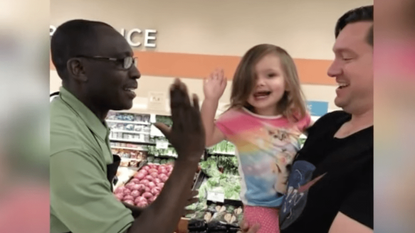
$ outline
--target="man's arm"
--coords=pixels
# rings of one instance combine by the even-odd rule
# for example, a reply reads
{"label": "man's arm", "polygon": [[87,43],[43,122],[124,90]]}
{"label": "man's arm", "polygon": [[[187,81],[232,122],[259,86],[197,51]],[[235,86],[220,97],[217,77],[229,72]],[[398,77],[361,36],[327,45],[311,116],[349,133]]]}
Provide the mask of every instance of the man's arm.
{"label": "man's arm", "polygon": [[373,230],[366,226],[347,216],[340,212],[339,211],[333,222],[329,231],[329,233],[351,233],[349,232],[358,233],[373,233]]}
{"label": "man's arm", "polygon": [[[134,218],[135,218],[139,217],[141,213],[146,209],[144,208],[140,208],[123,202],[124,206],[129,209],[130,209]],[[196,198],[194,197],[198,195],[198,191],[192,191],[187,200],[186,206],[188,206],[194,203],[198,202],[198,198]],[[184,209],[183,212],[183,216],[184,216],[190,213],[193,213],[194,211]]]}
{"label": "man's arm", "polygon": [[123,202],[122,204],[131,211],[134,218],[134,219],[138,217],[142,212],[145,209],[137,207]]}
{"label": "man's arm", "polygon": [[[176,79],[170,90],[171,113],[172,117],[173,125],[171,129],[162,124],[155,124],[167,138],[176,150],[178,155],[174,168],[158,197],[151,205],[144,210],[129,229],[127,233],[141,233],[145,232],[158,233],[170,233],[174,231],[182,215],[187,202],[188,198],[191,193],[191,188],[195,172],[205,148],[205,133],[200,114],[199,102],[197,96],[194,97],[191,105],[186,86],[177,79]],[[153,224],[155,223],[163,223],[161,224]]]}

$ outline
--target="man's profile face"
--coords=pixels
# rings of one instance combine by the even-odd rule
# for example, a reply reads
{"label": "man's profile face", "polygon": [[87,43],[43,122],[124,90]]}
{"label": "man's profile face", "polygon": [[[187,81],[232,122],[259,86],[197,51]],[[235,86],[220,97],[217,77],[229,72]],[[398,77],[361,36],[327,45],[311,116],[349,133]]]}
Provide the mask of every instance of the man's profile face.
{"label": "man's profile face", "polygon": [[[84,59],[85,72],[88,79],[86,86],[88,94],[94,103],[105,109],[117,110],[130,109],[133,105],[133,100],[135,97],[135,90],[137,87],[137,79],[140,78],[140,73],[135,65],[128,69],[123,69],[123,65],[122,61],[112,61],[89,59]],[[128,43],[122,35],[112,28],[103,26],[97,29],[97,35],[98,37],[90,47],[89,51],[85,51],[85,55],[93,57],[95,56],[113,58],[124,58],[128,56],[134,56],[133,52]]]}
{"label": "man's profile face", "polygon": [[348,113],[357,113],[373,108],[373,48],[366,40],[370,28],[373,24],[373,22],[358,22],[348,24],[340,33],[336,40],[333,49],[335,55],[335,59],[330,67],[328,71],[328,76],[336,78],[337,86],[335,102],[336,106],[343,108]]}

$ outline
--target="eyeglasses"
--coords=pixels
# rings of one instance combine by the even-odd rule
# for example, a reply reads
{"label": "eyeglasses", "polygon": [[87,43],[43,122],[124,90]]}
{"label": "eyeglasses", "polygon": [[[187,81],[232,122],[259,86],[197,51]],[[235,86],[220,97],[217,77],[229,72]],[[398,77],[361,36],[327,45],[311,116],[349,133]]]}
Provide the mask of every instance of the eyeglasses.
{"label": "eyeglasses", "polygon": [[122,64],[122,69],[128,70],[129,69],[134,65],[136,64],[136,59],[138,58],[134,57],[128,56],[124,58],[113,58],[97,56],[87,56],[86,56],[81,55],[76,57],[79,57],[91,59],[109,61],[118,62]]}

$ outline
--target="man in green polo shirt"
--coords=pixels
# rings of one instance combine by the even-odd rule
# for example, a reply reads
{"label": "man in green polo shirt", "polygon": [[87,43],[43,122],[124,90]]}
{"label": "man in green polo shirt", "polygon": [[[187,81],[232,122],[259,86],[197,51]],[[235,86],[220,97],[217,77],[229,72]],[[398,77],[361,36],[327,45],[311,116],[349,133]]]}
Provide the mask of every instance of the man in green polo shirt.
{"label": "man in green polo shirt", "polygon": [[140,74],[133,59],[133,52],[124,37],[109,25],[99,22],[80,20],[71,20],[58,27],[51,40],[51,48],[52,60],[62,81],[59,94],[51,103],[50,118],[50,232],[55,233],[118,233],[122,232],[141,233],[173,232],[189,199],[193,194],[190,189],[194,173],[205,146],[204,131],[201,121],[197,97],[193,97],[192,104],[189,99],[186,86],[177,79],[172,86],[170,94],[173,125],[171,129],[161,124],[156,125],[167,137],[178,153],[178,157],[173,171],[156,201],[148,207],[142,210],[132,206],[124,205],[116,199],[112,192],[110,181],[113,176],[113,169],[117,167],[117,157],[111,154],[108,136],[110,132],[104,120],[109,110],[131,109]]}

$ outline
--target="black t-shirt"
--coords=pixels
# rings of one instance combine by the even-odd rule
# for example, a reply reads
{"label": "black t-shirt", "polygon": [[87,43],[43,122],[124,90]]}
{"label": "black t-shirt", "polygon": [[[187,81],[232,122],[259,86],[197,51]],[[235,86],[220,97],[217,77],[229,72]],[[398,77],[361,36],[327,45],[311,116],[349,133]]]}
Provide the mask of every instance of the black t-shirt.
{"label": "black t-shirt", "polygon": [[360,131],[342,139],[334,138],[335,134],[342,125],[351,119],[350,115],[342,111],[337,111],[324,115],[311,127],[304,147],[300,150],[292,166],[287,188],[287,194],[280,209],[280,223],[281,233],[319,233],[328,232],[334,219],[339,211],[349,217],[373,229],[373,126]]}

